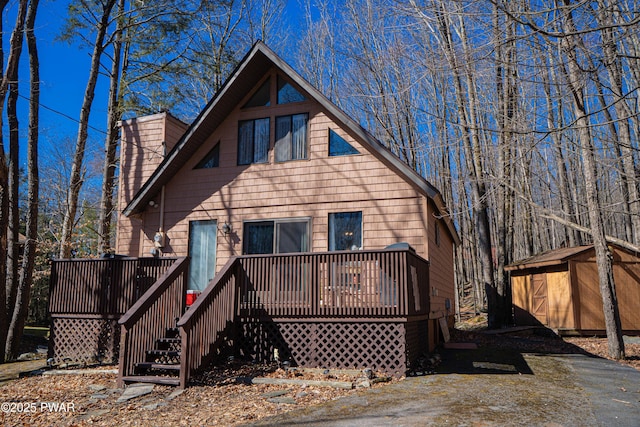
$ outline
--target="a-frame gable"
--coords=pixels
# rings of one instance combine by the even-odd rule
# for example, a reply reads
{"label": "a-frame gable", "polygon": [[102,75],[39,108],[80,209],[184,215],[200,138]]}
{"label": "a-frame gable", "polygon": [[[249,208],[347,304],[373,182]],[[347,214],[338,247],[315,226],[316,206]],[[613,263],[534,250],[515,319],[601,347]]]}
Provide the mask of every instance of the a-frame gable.
{"label": "a-frame gable", "polygon": [[142,213],[148,204],[161,189],[196,152],[204,141],[211,135],[240,102],[248,97],[250,91],[254,90],[267,71],[274,67],[278,70],[278,75],[284,75],[300,88],[295,90],[304,96],[308,95],[312,99],[320,104],[333,120],[350,133],[368,151],[415,188],[433,201],[439,213],[443,218],[455,242],[459,244],[459,238],[452,221],[448,216],[442,196],[436,188],[392,153],[375,138],[315,88],[265,45],[261,42],[257,42],[218,92],[195,120],[181,139],[123,211],[124,216],[129,216]]}

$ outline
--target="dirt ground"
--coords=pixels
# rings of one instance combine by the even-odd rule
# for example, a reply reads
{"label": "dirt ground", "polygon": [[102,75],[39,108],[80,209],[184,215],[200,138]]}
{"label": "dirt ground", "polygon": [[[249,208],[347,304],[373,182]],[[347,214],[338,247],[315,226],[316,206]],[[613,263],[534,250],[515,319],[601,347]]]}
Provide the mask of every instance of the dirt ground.
{"label": "dirt ground", "polygon": [[[57,426],[114,425],[130,426],[163,425],[171,426],[204,425],[238,425],[254,422],[266,417],[348,396],[357,397],[363,389],[348,390],[300,385],[251,385],[245,378],[254,376],[291,377],[311,379],[353,380],[337,375],[285,373],[274,366],[250,366],[235,362],[219,367],[196,379],[195,384],[183,392],[172,394],[176,389],[156,385],[150,394],[122,403],[116,403],[123,391],[117,389],[115,375],[111,373],[87,375],[36,376],[0,383],[0,425],[15,426]],[[530,353],[557,354],[586,353],[607,358],[606,338],[559,338],[548,331],[525,330],[508,333],[485,333],[481,324],[467,325],[452,331],[452,342],[476,342],[479,347],[490,346]],[[623,362],[640,370],[640,344],[626,344],[627,360]],[[402,380],[373,384],[373,388],[383,391],[384,387]]]}

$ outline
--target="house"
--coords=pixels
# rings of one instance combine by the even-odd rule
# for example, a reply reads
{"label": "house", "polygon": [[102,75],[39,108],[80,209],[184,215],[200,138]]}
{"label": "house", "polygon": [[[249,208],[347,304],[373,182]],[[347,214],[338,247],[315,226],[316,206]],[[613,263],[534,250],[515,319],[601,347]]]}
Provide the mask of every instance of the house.
{"label": "house", "polygon": [[[179,341],[179,358],[170,362],[180,372],[180,385],[185,386],[190,374],[230,341],[242,355],[260,359],[288,358],[301,366],[369,367],[401,375],[420,354],[433,349],[442,338],[439,325],[452,322],[454,292],[453,247],[460,241],[440,193],[290,67],[262,42],[256,43],[220,90],[189,127],[166,112],[123,121],[119,194],[120,215],[117,226],[116,253],[136,257],[176,258],[176,264],[121,318],[120,367],[122,381],[131,381],[141,363],[157,368],[159,362],[142,362],[143,352],[165,331],[159,325],[179,319],[174,335],[162,339]],[[187,311],[164,294],[184,288],[198,297]]]}
{"label": "house", "polygon": [[[562,334],[578,333],[583,334],[604,334],[605,328],[602,299],[599,287],[599,281],[593,245],[551,250],[507,266],[505,270],[510,271],[513,307],[516,325],[543,325],[558,331]],[[616,245],[609,245],[613,255],[613,268],[622,327],[624,332],[637,334],[640,330],[640,257]]]}

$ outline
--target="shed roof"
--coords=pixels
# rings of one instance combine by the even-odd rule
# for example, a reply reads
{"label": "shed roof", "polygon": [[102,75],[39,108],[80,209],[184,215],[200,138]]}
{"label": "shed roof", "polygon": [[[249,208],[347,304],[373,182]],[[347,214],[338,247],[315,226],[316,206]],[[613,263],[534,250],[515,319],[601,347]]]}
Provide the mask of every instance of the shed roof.
{"label": "shed roof", "polygon": [[535,268],[558,265],[565,263],[571,258],[593,249],[594,245],[586,245],[584,246],[569,247],[551,250],[547,251],[526,259],[518,261],[507,266],[504,267],[506,271],[522,270],[524,269]]}
{"label": "shed roof", "polygon": [[148,203],[195,153],[201,145],[225,119],[243,98],[258,82],[269,68],[274,66],[291,79],[326,110],[332,117],[360,138],[371,153],[377,157],[422,193],[432,200],[446,224],[455,242],[459,244],[460,240],[453,222],[449,216],[441,193],[430,183],[392,153],[381,143],[302,77],[262,42],[257,42],[239,64],[230,77],[189,127],[185,133],[123,211],[124,216],[130,216],[143,212]]}

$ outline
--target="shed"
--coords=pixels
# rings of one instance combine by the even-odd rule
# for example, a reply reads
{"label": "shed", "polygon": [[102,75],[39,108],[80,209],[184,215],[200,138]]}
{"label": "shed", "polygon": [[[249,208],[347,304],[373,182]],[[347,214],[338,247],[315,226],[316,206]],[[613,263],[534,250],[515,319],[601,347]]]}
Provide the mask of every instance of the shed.
{"label": "shed", "polygon": [[[594,249],[593,245],[588,245],[548,251],[504,267],[510,274],[510,279],[515,322],[519,325],[544,325],[561,333],[602,334],[605,330],[604,316]],[[614,262],[614,275],[623,332],[635,334],[640,333],[640,256],[616,245],[610,245]]]}

